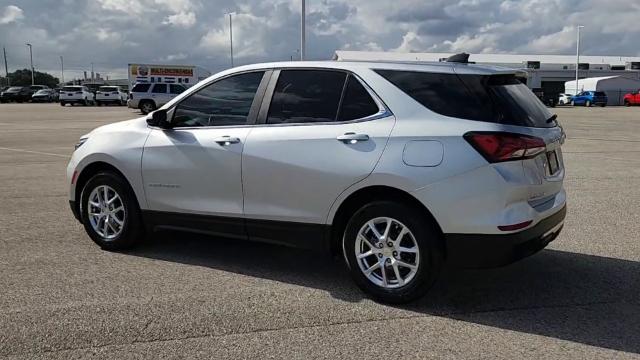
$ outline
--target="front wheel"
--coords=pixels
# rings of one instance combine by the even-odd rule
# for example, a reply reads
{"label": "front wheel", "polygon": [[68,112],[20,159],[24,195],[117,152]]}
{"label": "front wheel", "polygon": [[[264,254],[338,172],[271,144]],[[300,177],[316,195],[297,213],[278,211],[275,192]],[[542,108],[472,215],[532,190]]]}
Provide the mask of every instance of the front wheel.
{"label": "front wheel", "polygon": [[141,102],[139,106],[140,109],[143,114],[147,114],[155,110],[156,108],[155,103],[149,100],[145,100]]}
{"label": "front wheel", "polygon": [[587,107],[591,107],[591,103],[588,99],[585,103],[586,108]]}
{"label": "front wheel", "polygon": [[365,205],[352,216],[344,233],[342,245],[346,261],[355,282],[364,291],[377,300],[389,303],[406,303],[423,296],[431,287],[437,278],[441,267],[443,257],[438,245],[442,239],[435,225],[421,214],[420,210],[399,203],[388,201],[377,201]]}
{"label": "front wheel", "polygon": [[575,106],[575,102],[573,99],[570,104],[572,105],[570,106]]}
{"label": "front wheel", "polygon": [[101,172],[92,177],[83,188],[81,196],[81,216],[84,227],[90,238],[104,250],[120,250],[130,248],[139,242],[144,237],[144,230],[139,209],[133,192],[122,177],[112,172]]}
{"label": "front wheel", "polygon": [[628,107],[631,106],[631,103],[627,100],[624,101],[624,106]]}

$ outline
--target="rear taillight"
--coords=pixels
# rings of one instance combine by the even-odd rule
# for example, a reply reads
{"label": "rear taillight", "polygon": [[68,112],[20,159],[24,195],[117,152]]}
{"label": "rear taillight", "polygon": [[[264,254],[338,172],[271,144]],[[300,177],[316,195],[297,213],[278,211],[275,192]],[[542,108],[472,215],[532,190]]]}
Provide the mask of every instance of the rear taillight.
{"label": "rear taillight", "polygon": [[526,159],[531,158],[545,151],[546,147],[544,140],[536,137],[525,135],[512,133],[498,132],[469,132],[463,136],[485,159],[491,163]]}

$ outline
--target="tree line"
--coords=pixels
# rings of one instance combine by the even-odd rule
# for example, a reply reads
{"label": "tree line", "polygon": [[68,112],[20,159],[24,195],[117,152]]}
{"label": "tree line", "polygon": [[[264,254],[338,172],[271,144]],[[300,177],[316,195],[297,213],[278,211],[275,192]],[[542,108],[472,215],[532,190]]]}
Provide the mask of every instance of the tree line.
{"label": "tree line", "polygon": [[[24,69],[20,70],[17,70],[8,74],[8,82],[6,77],[0,77],[0,86],[8,86],[9,83],[12,86],[28,86],[32,84],[31,71],[30,69]],[[52,88],[57,86],[60,82],[58,78],[44,72],[34,71],[34,85],[45,85]]]}

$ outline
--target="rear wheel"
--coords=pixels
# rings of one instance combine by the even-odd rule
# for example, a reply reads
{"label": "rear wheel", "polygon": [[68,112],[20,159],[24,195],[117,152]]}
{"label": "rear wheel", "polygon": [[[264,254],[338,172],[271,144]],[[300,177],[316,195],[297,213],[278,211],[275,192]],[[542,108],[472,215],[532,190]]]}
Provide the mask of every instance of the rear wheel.
{"label": "rear wheel", "polygon": [[627,107],[631,106],[631,102],[630,104],[629,100],[624,100],[624,106],[628,106]]}
{"label": "rear wheel", "polygon": [[423,296],[431,287],[437,278],[442,264],[442,255],[439,249],[440,234],[433,223],[420,214],[418,210],[399,203],[388,201],[376,201],[366,205],[354,214],[347,225],[343,238],[342,246],[346,261],[355,282],[361,289],[379,301],[390,303],[406,303]]}
{"label": "rear wheel", "polygon": [[144,230],[138,205],[133,192],[122,177],[112,172],[103,172],[95,175],[87,182],[82,191],[81,198],[81,218],[86,231],[93,241],[105,250],[119,250],[132,247],[144,237]]}
{"label": "rear wheel", "polygon": [[65,105],[66,107],[66,103],[64,102],[60,102],[60,105],[64,107]]}
{"label": "rear wheel", "polygon": [[591,103],[588,99],[585,103],[586,108],[587,107],[591,107]]}
{"label": "rear wheel", "polygon": [[156,108],[156,106],[154,102],[150,100],[144,100],[140,102],[139,107],[139,108],[143,114],[147,114],[155,110]]}
{"label": "rear wheel", "polygon": [[570,104],[572,105],[570,106],[575,106],[575,102],[573,99]]}
{"label": "rear wheel", "polygon": [[101,102],[96,100],[96,102],[95,100],[96,106],[102,106],[102,103]]}

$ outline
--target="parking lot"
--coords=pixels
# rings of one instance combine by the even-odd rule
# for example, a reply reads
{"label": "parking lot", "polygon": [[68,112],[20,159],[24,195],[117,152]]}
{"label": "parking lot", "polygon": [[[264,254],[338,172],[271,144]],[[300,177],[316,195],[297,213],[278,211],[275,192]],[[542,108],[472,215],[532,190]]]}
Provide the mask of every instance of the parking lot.
{"label": "parking lot", "polygon": [[57,104],[0,104],[0,311],[0,357],[21,358],[49,357],[62,359],[96,357],[140,358],[349,358],[353,357],[454,358],[640,358],[640,125],[640,108],[554,108],[569,137],[563,148],[567,172],[568,212],[564,231],[545,251],[510,266],[491,270],[447,269],[427,298],[406,306],[387,306],[368,300],[352,282],[340,260],[321,254],[269,245],[245,243],[176,233],[156,234],[149,243],[126,253],[101,251],[89,238],[69,210],[65,172],[68,159],[78,138],[97,126],[142,115],[124,107],[61,107]]}

